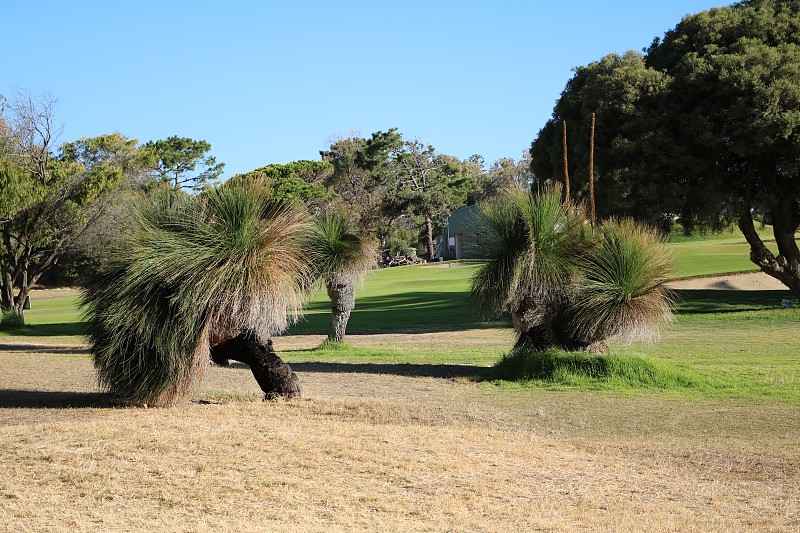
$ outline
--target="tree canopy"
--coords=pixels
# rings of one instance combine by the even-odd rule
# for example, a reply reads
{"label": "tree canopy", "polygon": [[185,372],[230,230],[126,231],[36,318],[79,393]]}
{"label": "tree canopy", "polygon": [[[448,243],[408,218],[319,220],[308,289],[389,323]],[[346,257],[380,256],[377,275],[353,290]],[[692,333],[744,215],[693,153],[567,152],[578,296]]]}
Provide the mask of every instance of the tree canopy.
{"label": "tree canopy", "polygon": [[48,269],[52,268],[64,254],[98,218],[110,202],[113,193],[138,170],[137,142],[117,133],[98,136],[56,146],[57,128],[54,123],[53,109],[54,101],[46,96],[37,100],[27,93],[20,93],[7,110],[4,118],[0,119],[0,197],[0,259],[2,308],[12,310],[22,319],[24,304],[32,287]]}
{"label": "tree canopy", "polygon": [[[556,155],[562,147],[556,128],[565,119],[569,127],[570,174],[583,191],[589,147],[587,126],[592,112],[597,112],[597,141],[596,162],[598,207],[602,213],[622,214],[653,221],[680,221],[687,232],[702,227],[718,228],[735,220],[750,245],[752,262],[800,295],[800,256],[795,235],[800,223],[800,1],[749,0],[688,16],[661,39],[656,39],[643,55],[631,52],[623,56],[610,55],[585,67],[578,68],[559,99],[551,119],[532,143],[533,169],[539,180],[560,179],[564,166]],[[755,232],[754,219],[772,223],[778,254],[773,254]]]}
{"label": "tree canopy", "polygon": [[323,206],[332,194],[326,189],[325,184],[333,172],[333,165],[323,161],[315,161],[302,160],[284,164],[269,164],[246,173],[234,176],[225,182],[227,186],[246,181],[265,181],[270,183],[274,194],[279,199],[290,202],[300,202],[316,210]]}
{"label": "tree canopy", "polygon": [[221,175],[225,163],[217,163],[215,157],[207,155],[211,148],[210,144],[204,140],[196,140],[184,137],[172,136],[164,140],[150,141],[142,147],[142,156],[150,170],[162,181],[171,184],[174,190],[185,188],[196,191],[201,189],[215,180]]}

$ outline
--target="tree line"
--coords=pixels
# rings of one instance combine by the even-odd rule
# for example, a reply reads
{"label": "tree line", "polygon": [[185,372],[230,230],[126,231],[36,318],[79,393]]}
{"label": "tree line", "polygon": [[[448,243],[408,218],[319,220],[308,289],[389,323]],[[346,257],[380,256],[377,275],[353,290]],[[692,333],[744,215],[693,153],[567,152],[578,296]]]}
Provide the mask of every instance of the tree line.
{"label": "tree line", "polygon": [[[231,178],[230,182],[268,180],[275,195],[304,204],[313,214],[336,208],[348,213],[355,224],[379,243],[383,258],[401,254],[435,258],[435,238],[450,211],[491,198],[507,188],[538,189],[569,174],[576,199],[587,198],[591,186],[588,169],[593,165],[597,217],[631,217],[669,230],[677,224],[687,233],[737,224],[750,246],[752,262],[800,296],[800,252],[796,239],[800,216],[800,0],[747,0],[686,17],[642,53],[611,54],[575,70],[547,121],[520,162],[506,157],[487,166],[480,155],[462,159],[438,152],[433,146],[405,137],[395,129],[334,139],[317,160],[268,165]],[[208,142],[176,136],[143,144],[116,133],[59,144],[52,99],[21,93],[3,105],[0,121],[0,307],[21,316],[31,287],[56,266],[88,268],[102,259],[102,249],[113,237],[129,196],[165,189],[176,195],[201,194],[220,177],[224,165],[211,156]],[[755,229],[760,222],[772,225],[777,253],[773,252]]]}
{"label": "tree line", "polygon": [[[2,100],[0,119],[0,257],[2,308],[21,318],[31,289],[46,276],[66,282],[81,282],[81,272],[93,272],[107,257],[105,250],[119,235],[125,211],[134,196],[151,195],[157,200],[165,190],[175,198],[200,194],[218,185],[224,165],[211,156],[209,142],[176,136],[141,144],[118,132],[59,144],[53,99],[47,95],[37,98],[22,90],[9,102]],[[487,169],[480,155],[464,160],[443,154],[415,139],[407,140],[395,128],[363,138],[356,135],[334,139],[317,161],[298,161],[286,164],[270,164],[230,178],[226,184],[266,180],[277,199],[303,204],[312,214],[335,211],[348,213],[348,223],[379,242],[382,257],[404,254],[435,257],[434,243],[448,214],[454,209],[486,198],[511,185],[527,186],[531,179],[528,160],[499,159]]]}

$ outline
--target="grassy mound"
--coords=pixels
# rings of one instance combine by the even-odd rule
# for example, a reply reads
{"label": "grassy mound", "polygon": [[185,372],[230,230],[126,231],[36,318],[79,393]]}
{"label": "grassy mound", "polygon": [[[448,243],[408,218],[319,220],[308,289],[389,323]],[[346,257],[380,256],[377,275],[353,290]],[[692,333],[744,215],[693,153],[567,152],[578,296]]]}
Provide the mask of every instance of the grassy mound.
{"label": "grassy mound", "polygon": [[518,351],[507,354],[482,376],[483,381],[506,381],[544,386],[550,388],[613,389],[653,388],[668,390],[676,389],[699,388],[703,386],[703,378],[669,364],[657,362],[636,356],[597,355],[580,352],[567,352],[555,349],[544,351]]}

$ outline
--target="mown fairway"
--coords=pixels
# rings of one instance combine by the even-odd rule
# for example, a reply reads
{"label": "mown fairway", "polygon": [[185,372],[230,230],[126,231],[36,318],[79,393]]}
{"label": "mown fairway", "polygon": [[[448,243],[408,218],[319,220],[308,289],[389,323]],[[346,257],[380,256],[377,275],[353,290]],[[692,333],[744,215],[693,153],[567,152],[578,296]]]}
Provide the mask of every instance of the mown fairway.
{"label": "mown fairway", "polygon": [[[615,356],[633,356],[687,379],[666,389],[641,385],[611,375],[582,380],[566,373],[548,381],[479,383],[472,380],[510,348],[512,341],[506,323],[481,324],[464,304],[472,266],[399,268],[374,272],[363,287],[350,325],[349,348],[318,348],[328,323],[328,304],[322,297],[312,301],[306,319],[275,344],[299,374],[307,395],[303,401],[272,404],[260,403],[257,385],[246,367],[215,368],[189,407],[162,410],[113,408],[96,389],[91,361],[80,340],[74,290],[36,294],[26,329],[0,336],[0,531],[93,530],[361,530],[365,531],[436,530],[796,530],[800,522],[800,308],[780,309],[786,291],[682,291],[675,322],[658,346],[614,347]],[[32,343],[70,345],[57,348],[25,348]]]}

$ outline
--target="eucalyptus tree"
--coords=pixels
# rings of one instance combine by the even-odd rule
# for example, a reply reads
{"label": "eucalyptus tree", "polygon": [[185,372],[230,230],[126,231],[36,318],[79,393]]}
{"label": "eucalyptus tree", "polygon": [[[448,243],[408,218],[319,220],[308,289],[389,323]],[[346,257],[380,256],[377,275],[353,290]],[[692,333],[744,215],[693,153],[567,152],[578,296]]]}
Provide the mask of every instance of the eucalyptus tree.
{"label": "eucalyptus tree", "polygon": [[23,321],[25,302],[32,288],[46,271],[53,268],[95,223],[114,198],[114,193],[137,173],[139,168],[136,141],[115,133],[58,145],[57,140],[59,129],[55,123],[54,111],[55,101],[47,95],[37,100],[23,91],[11,102],[0,121],[0,233],[2,239],[0,243],[0,303],[3,309],[14,313]]}
{"label": "eucalyptus tree", "polygon": [[394,127],[385,132],[381,131],[372,133],[368,139],[354,135],[344,138],[334,139],[328,149],[320,152],[323,161],[332,164],[333,170],[324,184],[336,191],[339,197],[363,227],[375,232],[387,215],[386,195],[394,172],[390,155],[402,142],[402,136]]}
{"label": "eucalyptus tree", "polygon": [[483,175],[480,155],[464,161],[453,156],[437,153],[434,147],[414,139],[395,146],[391,153],[392,169],[391,183],[386,196],[386,202],[398,213],[416,220],[419,225],[428,260],[435,257],[435,233],[453,209],[465,205],[478,188]]}

